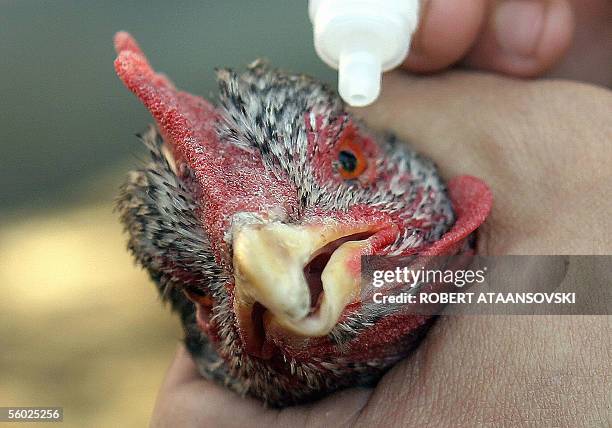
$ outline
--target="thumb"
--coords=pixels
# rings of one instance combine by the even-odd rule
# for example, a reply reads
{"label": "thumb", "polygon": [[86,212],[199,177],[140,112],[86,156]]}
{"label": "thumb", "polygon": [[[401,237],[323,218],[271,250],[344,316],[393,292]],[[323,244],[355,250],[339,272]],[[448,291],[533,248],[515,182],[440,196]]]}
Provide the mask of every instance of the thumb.
{"label": "thumb", "polygon": [[568,49],[573,35],[574,17],[568,0],[423,0],[422,5],[422,15],[419,28],[414,36],[411,52],[405,63],[405,67],[411,71],[428,72],[440,70],[462,61],[471,67],[496,71],[517,76],[533,76],[543,73],[559,61]]}

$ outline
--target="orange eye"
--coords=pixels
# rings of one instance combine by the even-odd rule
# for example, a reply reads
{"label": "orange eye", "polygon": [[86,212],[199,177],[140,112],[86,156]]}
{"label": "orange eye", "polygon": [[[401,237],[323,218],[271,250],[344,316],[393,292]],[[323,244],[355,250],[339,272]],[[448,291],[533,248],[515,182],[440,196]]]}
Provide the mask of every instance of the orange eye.
{"label": "orange eye", "polygon": [[351,138],[347,138],[341,144],[337,159],[339,166],[339,172],[343,179],[350,180],[358,178],[367,168],[367,160],[358,144],[355,144]]}

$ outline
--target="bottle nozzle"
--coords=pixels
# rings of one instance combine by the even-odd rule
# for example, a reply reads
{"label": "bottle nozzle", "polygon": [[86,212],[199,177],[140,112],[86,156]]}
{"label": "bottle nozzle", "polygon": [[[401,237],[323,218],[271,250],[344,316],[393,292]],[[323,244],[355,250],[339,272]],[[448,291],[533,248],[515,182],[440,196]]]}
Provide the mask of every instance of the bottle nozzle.
{"label": "bottle nozzle", "polygon": [[364,51],[356,52],[344,52],[340,55],[339,66],[339,92],[341,96],[349,105],[359,107],[367,105],[371,103],[377,99],[380,93],[382,68],[380,60],[374,54]]}

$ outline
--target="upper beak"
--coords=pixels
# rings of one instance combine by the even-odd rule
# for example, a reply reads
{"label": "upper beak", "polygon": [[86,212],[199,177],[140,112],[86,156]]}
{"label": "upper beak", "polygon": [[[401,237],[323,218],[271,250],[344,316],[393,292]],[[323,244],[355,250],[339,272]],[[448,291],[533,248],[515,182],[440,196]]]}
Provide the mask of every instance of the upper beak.
{"label": "upper beak", "polygon": [[[235,280],[234,302],[236,313],[252,315],[253,306],[257,301],[268,310],[272,321],[298,335],[313,337],[326,335],[337,323],[345,307],[360,294],[360,257],[371,245],[367,238],[376,232],[375,226],[366,224],[349,226],[341,224],[291,225],[276,222],[267,224],[245,225],[234,231],[233,240],[233,257]],[[305,268],[316,258],[324,258],[319,261],[320,279],[305,275]],[[313,282],[322,284],[321,296],[312,296]]]}

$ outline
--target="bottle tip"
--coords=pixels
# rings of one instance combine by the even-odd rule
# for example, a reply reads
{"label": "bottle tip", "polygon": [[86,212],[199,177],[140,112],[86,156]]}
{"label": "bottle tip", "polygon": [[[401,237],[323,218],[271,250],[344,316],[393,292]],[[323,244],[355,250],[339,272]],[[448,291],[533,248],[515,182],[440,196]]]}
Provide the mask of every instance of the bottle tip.
{"label": "bottle tip", "polygon": [[368,105],[375,101],[380,93],[382,68],[380,61],[375,54],[365,51],[342,52],[340,56],[339,67],[339,92],[341,97],[350,105],[356,107],[360,107]]}

